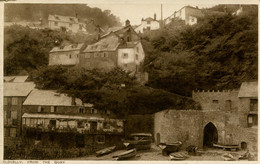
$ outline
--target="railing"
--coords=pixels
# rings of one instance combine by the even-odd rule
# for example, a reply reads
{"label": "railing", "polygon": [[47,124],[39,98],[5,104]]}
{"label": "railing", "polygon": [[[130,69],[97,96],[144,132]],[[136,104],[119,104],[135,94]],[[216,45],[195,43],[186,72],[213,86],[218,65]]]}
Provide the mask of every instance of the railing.
{"label": "railing", "polygon": [[58,127],[50,126],[46,127],[40,126],[29,126],[23,125],[23,130],[24,132],[29,131],[46,132],[64,133],[72,133],[89,134],[123,134],[123,130],[122,128],[118,129],[98,129],[100,130],[94,129],[77,128],[75,127]]}

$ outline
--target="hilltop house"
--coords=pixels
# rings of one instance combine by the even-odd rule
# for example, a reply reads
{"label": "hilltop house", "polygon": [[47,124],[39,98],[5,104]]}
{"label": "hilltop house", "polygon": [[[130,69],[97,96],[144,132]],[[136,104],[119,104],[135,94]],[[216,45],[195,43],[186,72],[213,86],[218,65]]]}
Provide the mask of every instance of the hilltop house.
{"label": "hilltop house", "polygon": [[[10,147],[14,146],[19,145],[21,140],[20,139],[22,127],[21,125],[22,121],[21,119],[22,111],[22,104],[28,95],[33,89],[36,85],[30,82],[21,82],[19,81],[24,81],[24,78],[18,78],[17,80],[20,82],[4,82],[4,113],[4,142],[4,146]],[[13,78],[7,77],[4,78],[5,80],[10,79],[16,80],[14,76],[11,77]]]}
{"label": "hilltop house", "polygon": [[240,145],[242,149],[248,149],[251,151],[257,151],[257,146],[258,118],[258,86],[257,82],[243,82],[239,90],[209,91],[194,91],[192,94],[192,98],[200,104],[202,108],[202,111],[188,110],[165,110],[154,114],[154,135],[157,143],[164,142],[168,142],[170,143],[178,140],[183,142],[183,149],[190,145],[194,145],[200,147],[212,147],[214,143],[225,145]]}
{"label": "hilltop house", "polygon": [[79,54],[81,49],[83,48],[84,44],[82,43],[80,44],[75,44],[64,46],[59,47],[55,47],[50,51],[49,58],[49,65],[60,65],[73,66],[78,64],[79,62]]}
{"label": "hilltop house", "polygon": [[173,19],[177,19],[184,20],[185,22],[185,24],[192,25],[198,23],[198,19],[204,16],[204,15],[202,11],[203,10],[198,9],[198,7],[195,8],[190,6],[185,6],[180,9],[181,10],[176,11],[170,16],[165,19],[165,24],[169,24]]}
{"label": "hilltop house", "polygon": [[23,105],[24,106],[22,118],[23,134],[26,144],[39,143],[46,146],[52,146],[73,147],[85,147],[89,149],[101,148],[109,145],[116,144],[118,140],[120,140],[124,132],[123,125],[123,120],[117,119],[112,111],[94,109],[92,104],[84,103],[79,99],[70,97],[65,94],[58,93],[53,90],[42,90],[34,89],[24,102]]}
{"label": "hilltop house", "polygon": [[74,32],[72,33],[82,32],[86,32],[86,28],[84,23],[79,22],[79,19],[76,17],[69,16],[53,15],[49,15],[48,20],[48,26],[49,28],[54,30],[57,29],[61,29],[67,31]]}
{"label": "hilltop house", "polygon": [[135,31],[138,33],[142,33],[146,31],[155,30],[160,28],[160,23],[157,19],[156,21],[156,14],[154,14],[154,18],[149,17],[145,19],[143,19],[141,20],[141,24],[135,28]]}
{"label": "hilltop house", "polygon": [[135,32],[131,26],[128,20],[126,22],[126,26],[119,29],[113,30],[106,34],[102,36],[99,41],[91,45],[88,45],[85,50],[84,49],[80,55],[80,60],[79,65],[88,69],[99,68],[106,70],[108,70],[117,66],[121,67],[127,71],[136,72],[140,72],[140,66],[143,61],[145,56],[140,39],[139,35]]}

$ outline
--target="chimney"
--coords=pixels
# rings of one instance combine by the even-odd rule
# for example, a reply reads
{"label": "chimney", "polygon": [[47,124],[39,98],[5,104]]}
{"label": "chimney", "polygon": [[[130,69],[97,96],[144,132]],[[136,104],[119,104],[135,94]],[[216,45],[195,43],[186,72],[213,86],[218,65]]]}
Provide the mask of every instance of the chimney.
{"label": "chimney", "polygon": [[100,40],[101,36],[101,29],[99,25],[97,25],[98,31],[98,35],[97,40]]}
{"label": "chimney", "polygon": [[154,20],[156,20],[156,13],[154,13]]}
{"label": "chimney", "polygon": [[198,6],[196,6],[196,9],[198,9]]}
{"label": "chimney", "polygon": [[125,22],[125,26],[126,26],[130,25],[130,21],[127,19]]}
{"label": "chimney", "polygon": [[75,97],[72,97],[71,105],[74,106],[76,105],[76,102]]}

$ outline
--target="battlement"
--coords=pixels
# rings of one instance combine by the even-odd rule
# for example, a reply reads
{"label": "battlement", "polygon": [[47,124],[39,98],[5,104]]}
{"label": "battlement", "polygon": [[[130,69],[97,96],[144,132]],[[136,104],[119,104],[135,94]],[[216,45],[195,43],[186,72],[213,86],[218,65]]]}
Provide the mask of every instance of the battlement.
{"label": "battlement", "polygon": [[239,90],[232,89],[234,90],[193,90],[192,93],[210,93],[208,92],[213,93],[215,92],[220,93],[225,93],[229,92],[229,93],[233,92],[237,92]]}

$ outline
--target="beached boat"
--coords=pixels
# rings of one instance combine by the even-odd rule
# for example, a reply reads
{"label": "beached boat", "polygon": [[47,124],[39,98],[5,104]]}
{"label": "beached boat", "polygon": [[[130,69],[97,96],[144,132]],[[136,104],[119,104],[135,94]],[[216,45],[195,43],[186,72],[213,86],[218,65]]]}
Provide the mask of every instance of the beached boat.
{"label": "beached boat", "polygon": [[131,158],[135,156],[136,156],[136,149],[133,149],[126,151],[115,156],[112,157],[115,158],[117,160],[122,160]]}
{"label": "beached boat", "polygon": [[233,150],[238,151],[239,149],[239,145],[225,145],[217,144],[213,144],[213,147],[218,148],[222,148],[224,150]]}
{"label": "beached boat", "polygon": [[160,143],[159,146],[162,150],[162,154],[166,156],[168,156],[170,153],[177,152],[179,151],[181,146],[182,146],[182,142],[178,141],[177,142],[169,143]]}
{"label": "beached boat", "polygon": [[184,160],[190,157],[188,156],[190,155],[183,153],[171,153],[169,156],[171,160]]}
{"label": "beached boat", "polygon": [[99,157],[110,153],[114,151],[116,147],[117,146],[110,146],[112,147],[108,147],[98,151],[96,151],[96,156]]}
{"label": "beached boat", "polygon": [[135,133],[131,134],[128,138],[129,139],[123,140],[124,145],[128,148],[127,149],[137,148],[135,149],[139,150],[143,150],[152,148],[151,147],[152,139],[152,134],[148,133]]}

